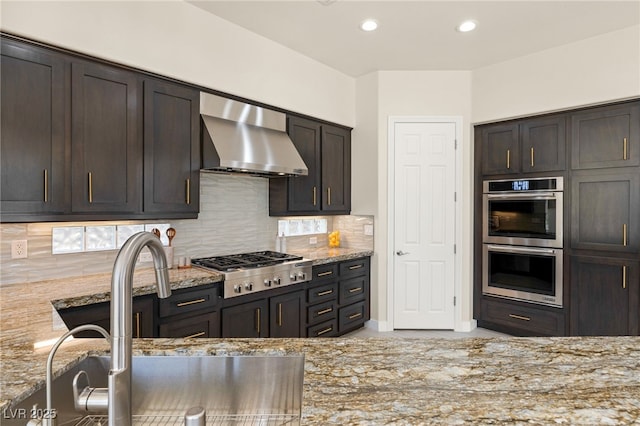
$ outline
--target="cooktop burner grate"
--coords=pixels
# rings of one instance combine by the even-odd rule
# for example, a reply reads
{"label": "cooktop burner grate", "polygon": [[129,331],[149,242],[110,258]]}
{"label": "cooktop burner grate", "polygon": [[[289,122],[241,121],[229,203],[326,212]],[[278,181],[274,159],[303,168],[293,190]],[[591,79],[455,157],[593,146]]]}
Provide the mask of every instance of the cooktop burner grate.
{"label": "cooktop burner grate", "polygon": [[245,253],[214,257],[193,259],[192,263],[196,265],[215,269],[221,271],[229,271],[244,268],[255,268],[274,265],[282,263],[286,261],[300,260],[302,257],[279,252],[267,251]]}

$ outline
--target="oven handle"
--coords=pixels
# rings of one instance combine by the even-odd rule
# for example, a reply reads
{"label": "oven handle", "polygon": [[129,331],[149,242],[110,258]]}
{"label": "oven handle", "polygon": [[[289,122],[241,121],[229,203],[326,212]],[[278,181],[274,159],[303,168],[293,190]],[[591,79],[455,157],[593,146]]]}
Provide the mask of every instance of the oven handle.
{"label": "oven handle", "polygon": [[541,200],[554,199],[556,198],[556,194],[552,192],[547,192],[543,193],[534,193],[536,194],[531,193],[503,194],[487,194],[487,199],[511,199],[534,200]]}
{"label": "oven handle", "polygon": [[487,247],[489,250],[508,253],[513,252],[523,253],[544,254],[556,254],[556,249],[532,248],[527,248],[511,246],[489,245]]}

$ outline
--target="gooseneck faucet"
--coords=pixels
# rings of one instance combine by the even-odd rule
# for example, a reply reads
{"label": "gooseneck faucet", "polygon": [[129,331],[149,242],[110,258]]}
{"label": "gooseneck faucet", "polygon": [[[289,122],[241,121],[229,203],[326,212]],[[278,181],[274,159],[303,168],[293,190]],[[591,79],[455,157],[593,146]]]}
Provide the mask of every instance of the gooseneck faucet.
{"label": "gooseneck faucet", "polygon": [[166,298],[171,295],[166,256],[160,240],[150,232],[140,232],[130,237],[121,248],[116,258],[112,275],[111,302],[111,363],[108,381],[108,426],[131,426],[132,422],[131,392],[132,338],[132,316],[133,278],[136,261],[143,248],[148,247],[152,255],[155,271],[158,297]]}

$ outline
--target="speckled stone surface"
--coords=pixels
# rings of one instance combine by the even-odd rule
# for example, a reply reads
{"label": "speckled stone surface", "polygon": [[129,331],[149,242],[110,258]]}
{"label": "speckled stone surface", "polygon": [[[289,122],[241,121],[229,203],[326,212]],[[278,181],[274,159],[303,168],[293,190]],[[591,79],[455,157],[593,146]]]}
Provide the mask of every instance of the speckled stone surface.
{"label": "speckled stone surface", "polygon": [[[134,355],[275,355],[297,353],[305,353],[305,369],[302,423],[312,425],[355,425],[506,424],[640,424],[640,337],[514,338],[470,338],[447,340],[442,339],[352,338],[327,339],[135,339]],[[66,331],[50,300],[77,300],[77,296],[108,292],[109,282],[99,284],[86,278],[79,280],[52,281],[0,288],[0,362],[0,409],[5,409],[44,385],[45,365],[49,347],[35,348],[36,343],[59,337]],[[58,374],[88,355],[108,353],[108,344],[102,339],[77,339],[63,344],[55,358],[54,369]],[[171,271],[171,280],[174,286],[190,286],[216,279],[217,275],[201,270]],[[136,274],[136,288],[152,286],[153,271],[141,271]],[[343,252],[331,258],[343,260],[354,253]]]}

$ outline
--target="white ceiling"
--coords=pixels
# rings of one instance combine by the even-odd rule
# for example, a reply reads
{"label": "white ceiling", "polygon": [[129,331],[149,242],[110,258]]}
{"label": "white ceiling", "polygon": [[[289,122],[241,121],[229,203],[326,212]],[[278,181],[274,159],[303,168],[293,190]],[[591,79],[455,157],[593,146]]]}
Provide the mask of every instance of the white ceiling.
{"label": "white ceiling", "polygon": [[[640,20],[640,0],[562,1],[484,1],[480,0],[464,1],[338,0],[326,6],[315,0],[272,1],[268,0],[248,1],[188,0],[193,4],[222,18],[288,47],[344,73],[356,77],[376,70],[470,70],[639,24]],[[479,22],[478,28],[470,33],[459,33],[454,28],[464,19],[473,19]],[[366,18],[375,18],[380,25],[377,31],[368,34],[359,29],[359,23]]]}

